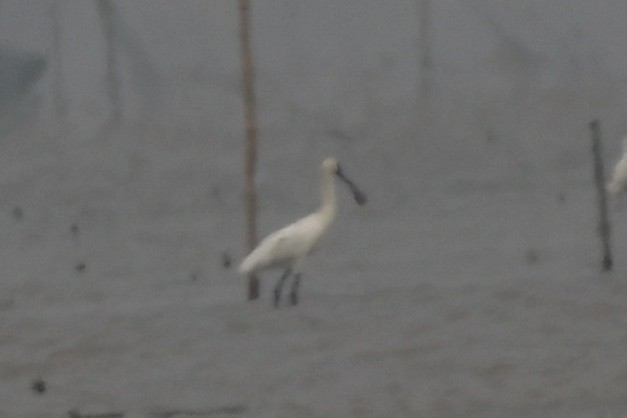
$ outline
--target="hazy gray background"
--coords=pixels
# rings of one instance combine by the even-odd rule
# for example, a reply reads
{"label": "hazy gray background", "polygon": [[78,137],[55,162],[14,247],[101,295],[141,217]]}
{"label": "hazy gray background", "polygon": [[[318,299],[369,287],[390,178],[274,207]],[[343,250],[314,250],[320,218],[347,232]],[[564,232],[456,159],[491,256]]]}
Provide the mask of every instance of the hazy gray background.
{"label": "hazy gray background", "polygon": [[[618,417],[627,410],[627,271],[621,256],[627,249],[621,202],[612,202],[616,271],[599,275],[588,122],[600,117],[608,165],[615,161],[626,126],[627,4],[622,1],[519,1],[443,0],[430,2],[428,39],[421,39],[419,2],[363,0],[252,0],[253,36],[259,123],[259,228],[262,235],[314,208],[318,200],[318,167],[323,157],[334,153],[370,198],[367,208],[356,207],[342,189],[340,216],[318,253],[309,261],[299,307],[273,310],[266,293],[275,275],[265,274],[263,299],[252,304],[245,303],[245,282],[221,264],[225,253],[237,263],[245,253],[243,222],[243,122],[236,1],[116,1],[115,26],[124,114],[120,127],[102,136],[110,112],[105,87],[105,42],[94,1],[5,0],[0,2],[0,324],[0,417],[63,417],[71,407],[89,413],[124,411],[140,416],[175,410],[201,413],[226,406],[249,417],[407,416]],[[61,28],[60,54],[53,54],[53,5]],[[47,381],[47,392],[37,396],[29,387],[36,377]],[[431,53],[430,72],[419,65],[427,40]],[[59,121],[55,102],[59,96],[67,114]]]}
{"label": "hazy gray background", "polygon": [[[359,161],[368,161],[369,172],[390,181],[416,182],[402,172],[410,160],[419,165],[443,165],[453,154],[468,155],[454,165],[479,166],[488,142],[508,154],[506,163],[514,170],[546,168],[541,164],[581,164],[574,146],[585,140],[585,124],[593,117],[602,117],[606,133],[612,138],[623,133],[625,47],[620,2],[537,2],[437,1],[431,5],[430,47],[432,58],[430,97],[420,95],[421,71],[418,62],[422,47],[417,4],[412,1],[386,3],[365,0],[332,2],[258,1],[253,4],[253,36],[258,92],[262,171],[272,169],[278,159],[293,167],[312,166],[326,153],[345,153]],[[150,0],[118,3],[119,52],[126,123],[132,126],[156,125],[160,135],[180,140],[203,137],[211,154],[238,154],[242,143],[241,110],[236,6],[229,1],[171,3]],[[51,2],[4,1],[0,13],[3,45],[36,53],[48,58],[47,70],[34,90],[41,102],[36,120],[42,133],[53,135],[53,82],[59,71],[68,112],[66,134],[52,139],[57,147],[88,141],[107,118],[107,101],[104,92],[104,39],[94,4],[82,1],[59,1],[62,62],[51,56]]]}
{"label": "hazy gray background", "polygon": [[[589,118],[602,115],[610,134],[623,131],[620,107],[627,58],[622,21],[623,1],[586,2],[486,1],[438,1],[431,4],[432,114],[418,118],[418,107],[427,101],[417,93],[422,75],[418,63],[421,46],[417,1],[385,3],[365,0],[358,2],[257,1],[253,3],[253,34],[263,158],[278,158],[277,141],[293,160],[329,144],[370,143],[377,139],[378,154],[395,154],[392,145],[414,146],[424,153],[433,142],[452,142],[471,148],[487,137],[511,143],[530,138],[553,150],[556,137],[573,136]],[[174,2],[149,0],[118,3],[119,49],[127,120],[131,124],[155,115],[160,126],[186,130],[182,136],[202,135],[214,144],[241,143],[241,106],[239,94],[239,57],[237,33],[237,9],[232,1],[196,1]],[[57,69],[58,61],[51,55],[51,2],[3,1],[1,8],[3,46],[38,53],[48,58],[48,68],[36,89],[43,103],[39,120],[50,122],[54,72],[60,71],[68,108],[68,124],[79,137],[87,137],[106,116],[106,98],[103,92],[104,42],[94,3],[76,0],[59,2],[62,68]],[[424,131],[428,125],[438,131]]]}

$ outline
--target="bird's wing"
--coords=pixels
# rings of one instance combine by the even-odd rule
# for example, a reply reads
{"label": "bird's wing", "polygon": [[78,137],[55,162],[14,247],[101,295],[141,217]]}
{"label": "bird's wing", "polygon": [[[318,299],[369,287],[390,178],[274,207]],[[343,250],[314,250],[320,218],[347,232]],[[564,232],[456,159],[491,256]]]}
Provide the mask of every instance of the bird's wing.
{"label": "bird's wing", "polygon": [[295,258],[306,253],[305,242],[306,244],[306,232],[302,222],[295,222],[269,235],[260,245],[266,247],[271,259],[274,260],[272,264],[281,264],[287,261]]}
{"label": "bird's wing", "polygon": [[296,260],[307,254],[310,249],[309,244],[308,233],[310,221],[306,217],[270,234],[262,240],[252,253],[243,261],[240,267],[240,272],[244,273],[287,264]]}

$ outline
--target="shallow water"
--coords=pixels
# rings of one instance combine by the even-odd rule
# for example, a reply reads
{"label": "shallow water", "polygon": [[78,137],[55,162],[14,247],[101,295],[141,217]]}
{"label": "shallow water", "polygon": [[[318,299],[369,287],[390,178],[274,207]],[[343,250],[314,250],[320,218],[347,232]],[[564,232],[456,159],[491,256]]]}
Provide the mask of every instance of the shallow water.
{"label": "shallow water", "polygon": [[[22,155],[20,165],[5,165],[2,196],[4,242],[1,314],[0,415],[10,417],[64,417],[73,408],[83,413],[125,412],[128,416],[147,417],[173,411],[233,413],[246,416],[423,416],[446,417],[469,416],[620,416],[627,406],[624,389],[627,377],[627,289],[624,266],[619,257],[615,273],[599,274],[592,189],[573,176],[565,199],[548,187],[513,188],[508,179],[483,173],[461,183],[458,172],[402,197],[407,202],[396,207],[379,206],[377,186],[367,175],[361,187],[373,191],[368,207],[355,206],[346,192],[341,198],[340,216],[321,247],[307,263],[300,306],[272,309],[268,291],[278,273],[263,274],[263,298],[255,303],[244,302],[244,281],[221,263],[225,251],[237,262],[242,256],[239,193],[222,185],[235,183],[236,164],[207,185],[202,158],[181,165],[180,148],[154,155],[134,151],[146,164],[134,177],[116,177],[114,148],[89,144],[72,151],[86,160],[97,150],[99,159],[76,166],[35,151]],[[265,231],[303,213],[299,193],[262,200],[261,229]],[[616,212],[615,253],[624,253],[625,234],[621,231],[620,212]],[[41,395],[30,390],[34,379],[43,379],[47,388]],[[205,152],[193,143],[182,148],[182,153]],[[360,179],[360,164],[353,164],[351,176]],[[12,211],[17,204],[23,209],[21,218]]]}

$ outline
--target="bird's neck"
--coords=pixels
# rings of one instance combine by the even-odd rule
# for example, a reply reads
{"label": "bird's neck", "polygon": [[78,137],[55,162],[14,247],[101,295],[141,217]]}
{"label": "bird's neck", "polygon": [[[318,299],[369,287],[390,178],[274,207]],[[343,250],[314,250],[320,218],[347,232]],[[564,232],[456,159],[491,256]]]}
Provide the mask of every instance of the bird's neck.
{"label": "bird's neck", "polygon": [[337,204],[335,185],[333,174],[327,172],[323,172],[321,182],[321,205],[318,212],[324,223],[329,224],[333,219],[335,215]]}

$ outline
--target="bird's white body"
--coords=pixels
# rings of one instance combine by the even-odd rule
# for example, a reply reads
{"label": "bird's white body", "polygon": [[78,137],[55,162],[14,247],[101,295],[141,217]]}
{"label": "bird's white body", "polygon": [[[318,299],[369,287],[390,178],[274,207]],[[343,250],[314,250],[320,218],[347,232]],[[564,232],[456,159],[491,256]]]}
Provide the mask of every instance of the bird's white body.
{"label": "bird's white body", "polygon": [[290,267],[293,273],[297,273],[301,271],[304,258],[314,249],[320,238],[328,228],[335,217],[337,202],[332,167],[326,167],[323,163],[321,185],[322,203],[319,209],[315,212],[270,234],[244,259],[239,268],[240,274],[246,274],[274,267]]}
{"label": "bird's white body", "polygon": [[616,165],[613,171],[613,175],[611,180],[607,187],[608,192],[613,196],[616,196],[625,191],[627,187],[627,137],[623,139],[623,154],[621,158]]}
{"label": "bird's white body", "polygon": [[252,272],[274,267],[291,267],[294,272],[301,272],[304,258],[314,249],[317,243],[330,224],[330,219],[326,225],[319,213],[313,213],[267,236],[259,245],[242,263],[239,270],[243,274],[248,274]]}
{"label": "bird's white body", "polygon": [[348,185],[353,193],[355,199],[360,206],[366,202],[366,197],[342,172],[336,159],[331,157],[324,160],[321,167],[321,204],[318,210],[270,234],[244,259],[238,269],[241,274],[247,275],[275,267],[281,267],[285,269],[274,290],[274,305],[278,306],[284,281],[290,276],[294,277],[290,294],[292,306],[297,304],[298,298],[297,293],[304,261],[307,255],[311,253],[322,236],[327,230],[336,216],[337,201],[334,176],[337,176]]}

